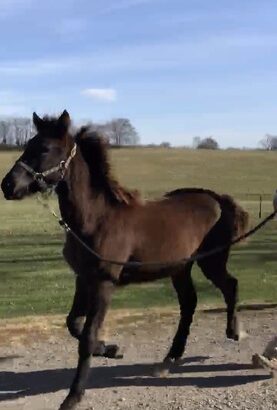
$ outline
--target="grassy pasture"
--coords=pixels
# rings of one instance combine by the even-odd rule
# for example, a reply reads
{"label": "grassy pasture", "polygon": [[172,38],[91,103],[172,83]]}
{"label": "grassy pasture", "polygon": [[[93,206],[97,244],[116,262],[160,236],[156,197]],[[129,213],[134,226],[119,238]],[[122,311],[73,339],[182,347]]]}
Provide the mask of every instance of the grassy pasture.
{"label": "grassy pasture", "polygon": [[[73,290],[74,278],[62,258],[61,254],[63,235],[55,220],[33,199],[16,202],[5,201],[0,193],[0,317],[20,316],[29,314],[64,313],[69,309]],[[258,197],[251,194],[263,194],[262,216],[272,211],[271,197],[277,186],[277,153],[257,151],[200,151],[177,149],[144,149],[138,148],[115,150],[111,152],[114,171],[121,181],[128,186],[140,189],[144,196],[151,198],[159,196],[164,192],[175,188],[193,186],[210,188],[219,192],[227,192],[235,196],[251,214],[252,225],[258,221]],[[230,270],[239,278],[241,302],[277,302],[277,222],[273,221],[246,244],[234,247],[230,261]],[[168,280],[145,285],[130,286],[116,292],[113,303],[114,308],[132,308],[176,304],[176,299]],[[218,305],[223,303],[220,295],[195,267],[194,273],[200,303]],[[0,152],[0,175],[1,179],[19,154],[15,152]]]}

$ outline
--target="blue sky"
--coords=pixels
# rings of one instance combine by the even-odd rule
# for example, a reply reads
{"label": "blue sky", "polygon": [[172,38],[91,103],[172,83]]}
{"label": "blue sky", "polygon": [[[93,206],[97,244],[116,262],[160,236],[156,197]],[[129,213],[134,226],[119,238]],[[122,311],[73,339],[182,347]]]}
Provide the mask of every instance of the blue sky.
{"label": "blue sky", "polygon": [[211,135],[215,136],[222,147],[233,146],[256,146],[265,133],[277,134],[277,0],[220,1],[216,0],[103,0],[99,1],[83,0],[0,0],[0,115],[30,115],[35,110],[40,114],[61,112],[65,107],[76,121],[90,119],[96,122],[118,117],[128,117],[136,127],[143,143],[169,141],[174,145],[190,145],[194,136],[204,137]]}

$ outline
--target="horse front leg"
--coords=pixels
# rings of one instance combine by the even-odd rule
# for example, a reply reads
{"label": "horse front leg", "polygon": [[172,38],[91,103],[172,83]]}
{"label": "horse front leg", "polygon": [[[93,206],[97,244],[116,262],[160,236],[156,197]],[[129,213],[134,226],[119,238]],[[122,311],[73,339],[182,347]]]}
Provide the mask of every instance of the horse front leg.
{"label": "horse front leg", "polygon": [[[89,297],[88,293],[88,289],[84,279],[82,276],[76,276],[76,285],[74,297],[72,307],[67,317],[66,321],[69,332],[74,338],[80,339],[83,330],[85,318],[87,314],[88,310],[88,301]],[[119,346],[115,344],[107,344],[102,340],[97,339],[94,351],[92,356],[96,356],[111,358],[122,358],[122,354],[119,354]],[[105,317],[107,309],[103,309],[103,310],[99,316],[99,329],[102,327]],[[90,303],[94,303],[93,296],[91,294]]]}
{"label": "horse front leg", "polygon": [[[85,386],[89,375],[90,365],[90,359],[95,349],[97,341],[97,335],[100,323],[100,319],[103,315],[103,311],[106,311],[108,304],[109,306],[113,288],[113,284],[109,280],[104,282],[94,283],[89,287],[89,304],[88,311],[82,334],[79,341],[79,357],[77,369],[75,376],[68,395],[60,407],[60,410],[70,410],[76,408],[76,405],[80,402],[85,391]],[[90,302],[90,297],[92,295],[93,303]]]}
{"label": "horse front leg", "polygon": [[181,358],[184,352],[188,336],[190,332],[190,328],[195,310],[197,305],[197,295],[191,275],[192,263],[186,265],[183,271],[173,274],[171,278],[178,297],[180,308],[180,318],[178,328],[173,340],[171,347],[163,362],[155,367],[154,372],[154,376],[166,376],[170,370],[173,362],[178,362]]}
{"label": "horse front leg", "polygon": [[82,276],[78,275],[75,282],[75,292],[71,309],[67,317],[66,322],[69,333],[75,338],[79,340],[83,330],[84,322],[86,316],[88,311],[88,289],[84,279]]}
{"label": "horse front leg", "polygon": [[193,316],[197,305],[197,296],[194,284],[191,275],[192,264],[188,264],[185,268],[183,273],[171,276],[172,282],[177,294],[180,307],[180,319],[177,331],[173,340],[172,345],[167,355],[164,360],[165,363],[169,363],[172,361],[178,361],[182,356],[184,352],[186,344],[190,331],[190,327],[193,320]]}

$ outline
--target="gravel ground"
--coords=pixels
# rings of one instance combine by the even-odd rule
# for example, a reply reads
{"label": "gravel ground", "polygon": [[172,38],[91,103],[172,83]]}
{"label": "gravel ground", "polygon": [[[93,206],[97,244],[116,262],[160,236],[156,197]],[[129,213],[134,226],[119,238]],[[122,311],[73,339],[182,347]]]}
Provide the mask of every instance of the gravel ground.
{"label": "gravel ground", "polygon": [[[108,317],[106,334],[110,341],[119,343],[124,353],[124,358],[119,360],[93,358],[90,381],[85,397],[79,408],[89,410],[137,410],[141,409],[156,410],[207,410],[211,409],[268,410],[277,409],[277,388],[276,379],[271,378],[268,371],[263,369],[253,369],[251,365],[251,357],[253,353],[261,353],[269,340],[276,333],[277,323],[277,310],[242,312],[241,317],[250,336],[239,343],[225,340],[225,315],[218,313],[198,313],[195,318],[184,359],[181,364],[172,368],[169,376],[165,378],[152,377],[154,365],[162,359],[168,348],[176,326],[177,312],[151,310],[140,312],[115,311]],[[67,333],[61,324],[64,318],[54,317],[50,318],[28,318],[23,321],[0,321],[0,410],[12,409],[47,410],[57,409],[64,397],[72,379],[77,358],[77,344]],[[26,389],[21,395],[13,392]]]}

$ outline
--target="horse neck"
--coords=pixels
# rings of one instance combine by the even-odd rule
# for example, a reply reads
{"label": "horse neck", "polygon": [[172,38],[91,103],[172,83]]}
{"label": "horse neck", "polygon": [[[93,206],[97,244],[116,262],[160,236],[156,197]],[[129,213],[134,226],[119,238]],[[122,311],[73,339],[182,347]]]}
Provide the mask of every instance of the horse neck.
{"label": "horse neck", "polygon": [[94,191],[90,182],[90,177],[88,168],[78,148],[77,147],[77,152],[71,163],[64,180],[60,184],[58,191],[59,203],[62,217],[76,232],[92,235],[107,212],[109,208],[104,193]]}

